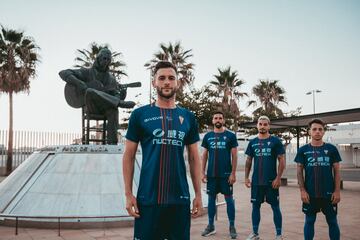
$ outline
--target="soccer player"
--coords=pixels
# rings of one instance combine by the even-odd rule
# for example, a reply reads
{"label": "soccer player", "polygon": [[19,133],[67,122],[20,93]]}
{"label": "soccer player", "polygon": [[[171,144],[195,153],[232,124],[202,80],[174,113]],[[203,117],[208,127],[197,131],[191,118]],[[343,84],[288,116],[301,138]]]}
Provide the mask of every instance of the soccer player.
{"label": "soccer player", "polygon": [[[337,205],[340,200],[340,169],[339,162],[342,160],[336,147],[332,144],[323,142],[323,138],[325,131],[325,123],[319,119],[313,119],[308,125],[311,138],[311,142],[303,146],[299,149],[295,158],[295,162],[297,163],[297,175],[299,187],[300,187],[301,199],[303,203],[302,210],[305,214],[304,235],[304,240],[312,240],[314,237],[314,226],[316,219],[317,212],[322,211],[326,218],[327,223],[329,227],[329,236],[331,240],[340,240],[340,232],[337,220]],[[305,180],[303,173],[305,170]]]}
{"label": "soccer player", "polygon": [[[250,141],[245,153],[247,156],[245,170],[245,183],[246,187],[251,188],[252,216],[253,233],[248,236],[247,240],[258,240],[260,239],[258,231],[260,220],[260,210],[261,204],[265,201],[270,204],[273,211],[273,219],[276,230],[275,240],[282,239],[282,216],[279,204],[279,189],[281,182],[281,177],[285,168],[285,150],[279,138],[270,135],[270,119],[266,116],[260,116],[257,122],[258,136]],[[254,168],[252,176],[252,181],[250,181],[249,176],[253,160],[254,162]],[[276,169],[277,163],[278,159],[278,170]]]}
{"label": "soccer player", "polygon": [[[204,149],[202,156],[203,169],[202,170],[202,182],[207,183],[208,203],[208,218],[209,222],[208,225],[202,233],[202,236],[209,236],[215,234],[216,232],[214,224],[214,218],[216,211],[216,195],[220,193],[224,194],[225,199],[227,206],[227,212],[230,226],[229,227],[230,235],[232,239],[236,239],[237,235],[234,223],[235,221],[235,208],[233,196],[233,185],[236,181],[237,153],[237,147],[238,145],[236,135],[224,127],[225,121],[223,112],[215,112],[212,119],[212,123],[214,126],[214,130],[205,135],[202,142],[202,146]],[[206,165],[208,161],[207,173],[205,175]]]}
{"label": "soccer player", "polygon": [[[133,111],[129,120],[129,126],[126,135],[125,151],[123,157],[123,170],[126,199],[126,208],[129,214],[135,217],[134,239],[147,240],[166,239],[171,240],[185,240],[190,239],[190,219],[191,214],[195,217],[199,215],[202,209],[201,190],[201,163],[199,155],[197,142],[199,141],[198,126],[194,113],[175,105],[175,97],[179,84],[176,67],[170,62],[161,61],[154,67],[152,84],[157,92],[157,102],[141,107]],[[136,199],[132,193],[135,156],[139,141],[142,148],[142,163],[139,186]],[[192,210],[190,210],[190,197],[184,158],[184,149],[186,145],[191,176],[195,192]]]}

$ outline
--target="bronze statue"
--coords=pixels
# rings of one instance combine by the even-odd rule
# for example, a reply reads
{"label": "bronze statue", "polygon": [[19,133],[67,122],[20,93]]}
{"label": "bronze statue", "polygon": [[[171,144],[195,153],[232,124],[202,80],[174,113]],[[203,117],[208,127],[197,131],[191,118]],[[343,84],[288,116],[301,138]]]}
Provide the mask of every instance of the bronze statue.
{"label": "bronze statue", "polygon": [[111,51],[104,47],[98,54],[92,68],[69,69],[63,70],[59,72],[60,77],[67,83],[65,87],[65,97],[68,104],[73,107],[76,108],[84,107],[86,112],[88,113],[105,115],[108,121],[107,128],[107,144],[117,144],[118,116],[119,114],[118,107],[125,108],[133,108],[136,104],[132,101],[124,101],[127,87],[137,87],[142,85],[139,82],[130,84],[119,84],[114,77],[109,71],[109,66],[111,62]]}

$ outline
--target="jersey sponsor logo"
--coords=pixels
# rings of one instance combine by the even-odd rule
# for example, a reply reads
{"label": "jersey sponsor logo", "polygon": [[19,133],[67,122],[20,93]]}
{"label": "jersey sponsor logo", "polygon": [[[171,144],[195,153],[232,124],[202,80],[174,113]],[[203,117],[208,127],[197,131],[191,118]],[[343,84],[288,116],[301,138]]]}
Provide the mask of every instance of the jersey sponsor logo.
{"label": "jersey sponsor logo", "polygon": [[209,144],[211,149],[226,149],[226,142],[222,141],[221,142],[219,141],[220,142],[213,141],[215,142],[210,142]]}
{"label": "jersey sponsor logo", "polygon": [[313,167],[317,166],[322,167],[326,167],[330,166],[330,157],[326,156],[324,156],[326,157],[322,156],[314,158],[315,157],[311,157],[313,156],[307,158],[308,165],[306,166]]}
{"label": "jersey sponsor logo", "polygon": [[[150,121],[162,120],[163,118],[163,116],[155,116],[157,117],[153,117],[145,119],[144,120],[145,124],[146,123]],[[171,121],[172,121],[172,117],[170,116],[166,116],[166,120]]]}
{"label": "jersey sponsor logo", "polygon": [[254,149],[255,155],[255,156],[259,157],[263,156],[267,157],[265,156],[271,156],[271,148],[256,148]]}
{"label": "jersey sponsor logo", "polygon": [[161,129],[155,129],[153,132],[153,134],[154,136],[159,138],[160,137],[164,136],[164,131]]}
{"label": "jersey sponsor logo", "polygon": [[184,117],[180,116],[179,117],[180,124],[182,124],[184,120]]}
{"label": "jersey sponsor logo", "polygon": [[153,144],[160,145],[168,145],[179,146],[183,146],[183,141],[185,136],[185,132],[171,129],[166,131],[166,132],[162,129],[158,128],[153,131],[154,140],[153,138]]}

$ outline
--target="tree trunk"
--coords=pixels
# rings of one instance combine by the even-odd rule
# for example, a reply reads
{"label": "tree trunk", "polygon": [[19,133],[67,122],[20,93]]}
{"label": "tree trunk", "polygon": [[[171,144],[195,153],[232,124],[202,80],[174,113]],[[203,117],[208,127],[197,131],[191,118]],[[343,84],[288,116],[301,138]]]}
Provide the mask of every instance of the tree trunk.
{"label": "tree trunk", "polygon": [[13,154],[13,96],[11,91],[9,94],[9,129],[8,146],[7,153],[6,172],[6,176],[10,175],[11,171],[12,173]]}

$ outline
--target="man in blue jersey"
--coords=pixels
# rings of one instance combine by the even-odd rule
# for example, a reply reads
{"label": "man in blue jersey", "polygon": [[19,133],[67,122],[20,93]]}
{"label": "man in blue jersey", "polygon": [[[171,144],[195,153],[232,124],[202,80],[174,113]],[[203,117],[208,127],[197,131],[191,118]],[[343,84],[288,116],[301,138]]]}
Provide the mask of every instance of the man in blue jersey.
{"label": "man in blue jersey", "polygon": [[[297,163],[297,175],[299,187],[300,187],[301,199],[303,203],[302,210],[305,214],[304,237],[305,240],[312,240],[314,237],[314,227],[317,212],[322,211],[326,218],[329,228],[329,236],[331,240],[340,240],[340,232],[337,220],[337,205],[340,200],[340,164],[341,158],[337,149],[334,145],[323,142],[322,138],[323,138],[325,131],[325,123],[319,119],[313,119],[308,125],[311,138],[311,143],[301,147],[298,151],[294,161]],[[305,180],[303,173],[305,170]]]}
{"label": "man in blue jersey", "polygon": [[[135,217],[134,239],[141,240],[156,240],[160,239],[177,240],[185,240],[190,239],[190,218],[191,214],[195,217],[199,215],[202,209],[201,190],[201,164],[199,156],[197,142],[199,141],[198,126],[194,113],[175,105],[175,94],[179,84],[176,67],[170,62],[162,61],[156,64],[152,83],[157,92],[157,102],[141,107],[133,111],[129,120],[129,125],[126,137],[125,149],[123,157],[123,170],[126,199],[126,208],[129,214]],[[132,189],[135,156],[139,141],[142,149],[142,164],[139,185],[136,199],[133,194]],[[187,149],[189,166],[195,193],[192,210],[190,210],[190,197],[184,158],[184,149],[185,145]]]}
{"label": "man in blue jersey", "polygon": [[[281,177],[285,168],[285,150],[279,138],[270,135],[270,119],[266,116],[260,116],[257,122],[258,136],[250,141],[245,153],[247,156],[245,170],[245,183],[246,187],[251,188],[252,218],[253,232],[248,236],[247,240],[258,240],[260,239],[258,231],[260,220],[260,210],[261,204],[265,201],[270,204],[273,211],[273,218],[276,230],[276,234],[275,239],[282,239],[282,216],[279,204],[279,189],[281,182]],[[252,181],[250,181],[249,176],[253,160],[254,162],[254,168],[252,177]],[[278,169],[276,169],[277,161],[279,162]]]}
{"label": "man in blue jersey", "polygon": [[[208,218],[209,222],[208,225],[202,233],[202,236],[209,236],[215,234],[216,232],[214,224],[214,219],[216,211],[216,195],[219,193],[223,193],[227,204],[227,212],[230,226],[229,227],[230,235],[232,239],[236,239],[237,235],[234,223],[235,221],[235,209],[233,195],[233,185],[236,181],[237,153],[237,147],[238,145],[236,135],[224,127],[225,122],[223,112],[215,112],[212,119],[212,123],[214,126],[214,130],[205,135],[202,142],[202,146],[204,149],[202,156],[203,169],[202,170],[202,182],[207,183],[208,203]],[[207,173],[205,175],[206,165],[208,161]]]}

